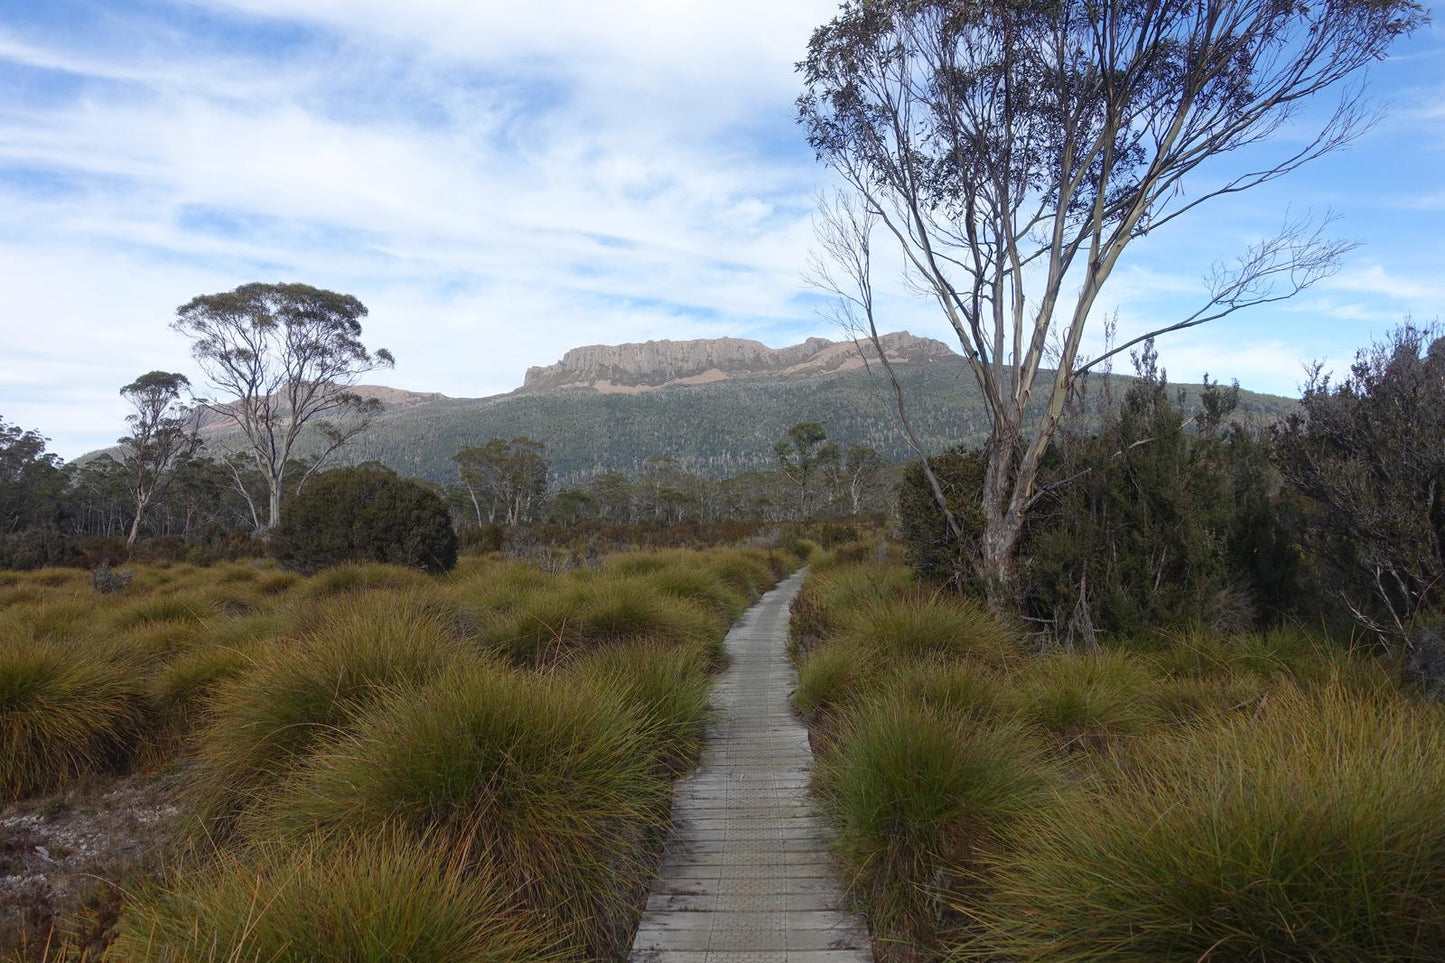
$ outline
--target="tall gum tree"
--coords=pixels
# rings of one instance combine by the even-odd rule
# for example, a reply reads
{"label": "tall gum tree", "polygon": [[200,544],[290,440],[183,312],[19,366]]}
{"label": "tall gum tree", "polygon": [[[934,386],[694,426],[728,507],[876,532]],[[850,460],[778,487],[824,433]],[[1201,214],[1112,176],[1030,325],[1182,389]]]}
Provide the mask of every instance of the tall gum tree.
{"label": "tall gum tree", "polygon": [[[1280,232],[1208,271],[1199,309],[1091,358],[1081,357],[1084,330],[1105,284],[1130,243],[1217,198],[1268,183],[1349,142],[1368,125],[1372,113],[1362,97],[1364,69],[1426,18],[1421,7],[1406,0],[1327,0],[1323,2],[1115,2],[1111,0],[849,0],[835,19],[814,31],[803,63],[799,118],[817,155],[840,175],[845,190],[822,203],[813,281],[836,297],[841,320],[861,330],[891,377],[874,319],[871,239],[878,229],[901,250],[910,285],[936,301],[956,336],[992,418],[982,497],[984,524],[974,562],[1000,605],[1006,600],[1023,519],[1039,497],[1039,467],[1074,391],[1087,371],[1147,338],[1198,325],[1250,306],[1288,298],[1333,272],[1349,245],[1323,237],[1329,218],[1287,217]],[[1251,164],[1269,139],[1289,123],[1292,137],[1268,163]],[[1334,106],[1312,127],[1304,109],[1324,95]],[[1197,174],[1204,191],[1187,194],[1184,179]],[[905,398],[894,378],[895,399],[907,427]],[[930,472],[929,483],[946,515],[942,491]]]}
{"label": "tall gum tree", "polygon": [[200,445],[194,413],[182,403],[182,393],[190,388],[189,380],[182,374],[153,370],[121,388],[119,393],[132,405],[133,411],[126,419],[132,433],[119,440],[121,458],[133,501],[134,511],[127,538],[128,546],[136,542],[147,509],[168,487],[181,467]]}
{"label": "tall gum tree", "polygon": [[217,417],[234,425],[246,437],[245,455],[266,482],[269,504],[265,531],[279,523],[287,473],[295,468],[302,431],[309,426],[320,449],[302,471],[302,481],[319,470],[329,457],[368,426],[370,418],[382,407],[377,399],[366,399],[351,390],[365,373],[395,364],[388,350],[369,351],[362,343],[360,320],[368,311],[355,297],[305,285],[250,283],[229,292],[200,296],[180,307],[172,328],[192,341],[192,353],[216,396],[196,399]]}

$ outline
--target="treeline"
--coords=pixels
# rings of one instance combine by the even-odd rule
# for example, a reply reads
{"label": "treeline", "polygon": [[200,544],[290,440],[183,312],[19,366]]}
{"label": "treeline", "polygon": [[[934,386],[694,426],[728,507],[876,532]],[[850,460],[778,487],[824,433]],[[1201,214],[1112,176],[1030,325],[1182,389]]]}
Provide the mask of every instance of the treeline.
{"label": "treeline", "polygon": [[[455,457],[456,481],[450,485],[416,481],[445,498],[456,530],[548,524],[672,525],[825,520],[890,512],[899,468],[888,464],[868,445],[833,445],[820,425],[804,422],[778,444],[776,468],[716,480],[682,469],[672,458],[651,458],[638,473],[602,472],[580,485],[558,486],[542,442],[529,438],[493,439],[461,449]],[[68,563],[93,564],[130,555],[211,561],[263,552],[268,487],[266,478],[242,456],[219,457],[195,448],[174,458],[138,510],[137,478],[141,468],[135,451],[123,441],[117,451],[67,465],[47,448],[46,437],[0,420],[0,568],[27,569]],[[289,505],[318,477],[309,459],[293,459],[286,470],[283,503]],[[134,549],[125,543],[134,534]]]}
{"label": "treeline", "polygon": [[490,439],[483,444],[463,447],[454,457],[459,481],[447,491],[461,527],[539,523],[570,524],[589,522],[624,525],[718,523],[736,521],[811,521],[890,512],[898,468],[887,464],[874,448],[859,443],[843,448],[829,441],[824,428],[813,421],[796,424],[774,447],[775,468],[715,479],[685,469],[674,458],[658,456],[647,459],[639,472],[603,471],[576,485],[556,485],[544,443],[528,437]]}
{"label": "treeline", "polygon": [[[1189,415],[1149,345],[1136,361],[1141,378],[1108,405],[1108,414],[1096,431],[1060,433],[1050,450],[1009,589],[1017,614],[1052,637],[1090,644],[1100,637],[1125,638],[1162,627],[1196,625],[1218,632],[1240,631],[1286,619],[1329,620],[1367,630],[1377,639],[1409,641],[1417,659],[1445,656],[1437,637],[1433,654],[1420,654],[1426,637],[1419,629],[1445,601],[1445,341],[1436,330],[1408,325],[1358,355],[1347,376],[1337,383],[1317,365],[1309,375],[1299,410],[1268,426],[1234,417],[1238,388],[1207,384],[1199,409]],[[983,596],[976,553],[984,525],[979,505],[985,462],[978,451],[954,451],[929,460],[963,536],[955,538],[918,462],[909,468],[899,492],[902,533],[912,562],[921,573]]]}

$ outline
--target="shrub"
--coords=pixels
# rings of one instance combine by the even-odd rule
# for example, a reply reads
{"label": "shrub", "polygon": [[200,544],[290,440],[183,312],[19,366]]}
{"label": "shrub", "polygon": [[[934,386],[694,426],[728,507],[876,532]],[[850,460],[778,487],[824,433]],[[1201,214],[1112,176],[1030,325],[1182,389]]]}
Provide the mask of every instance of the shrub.
{"label": "shrub", "polygon": [[392,823],[437,840],[452,852],[486,860],[568,947],[573,958],[610,958],[621,951],[637,900],[651,875],[648,841],[668,822],[669,787],[657,774],[657,758],[647,728],[614,691],[561,676],[543,677],[476,663],[462,663],[423,689],[386,700],[307,761],[254,825],[260,836],[303,837],[315,830],[334,833],[372,832]]}
{"label": "shrub", "polygon": [[218,839],[228,831],[232,819],[293,766],[297,758],[335,730],[348,724],[359,710],[392,687],[416,685],[434,676],[460,654],[448,632],[414,599],[379,596],[333,611],[312,635],[297,641],[279,641],[256,649],[246,670],[216,687],[210,725],[200,734],[191,794],[194,808]]}
{"label": "shrub", "polygon": [[445,503],[435,491],[420,482],[402,479],[388,471],[371,468],[343,468],[321,473],[288,505],[282,521],[270,537],[273,553],[286,566],[306,573],[343,562],[375,561],[439,572],[451,569],[456,563],[458,544]]}
{"label": "shrub", "polygon": [[1084,800],[1029,817],[1017,833],[1017,854],[1004,860],[996,893],[982,912],[988,936],[971,956],[980,959],[1153,961],[1167,959],[1305,960],[1434,959],[1445,942],[1445,920],[1438,910],[1445,879],[1445,730],[1439,710],[1380,693],[1364,698],[1354,688],[1328,686],[1312,692],[1285,685],[1272,693],[1264,708],[1217,726],[1189,728],[1139,747]]}
{"label": "shrub", "polygon": [[134,749],[142,708],[133,667],[126,666],[111,654],[93,647],[80,648],[12,638],[0,640],[0,800],[8,801],[55,788],[65,780],[86,773],[112,769],[125,760]]}
{"label": "shrub", "polygon": [[433,845],[391,832],[329,844],[313,840],[299,845],[267,845],[243,858],[223,856],[179,877],[169,888],[143,891],[125,906],[112,956],[130,961],[220,960],[248,963],[379,963],[404,960],[443,963],[508,963],[515,960],[558,960],[561,954],[536,932],[535,922],[515,904],[515,896],[485,873],[464,873]]}
{"label": "shrub", "polygon": [[848,870],[850,890],[868,907],[874,935],[884,942],[902,939],[919,946],[936,945],[939,931],[963,922],[946,911],[945,897],[956,907],[980,886],[984,858],[1014,821],[1042,805],[1053,777],[1040,752],[1021,725],[1001,723],[986,728],[950,714],[913,704],[907,698],[883,699],[850,718],[833,751],[823,755],[814,776],[829,815],[838,825],[837,848]]}

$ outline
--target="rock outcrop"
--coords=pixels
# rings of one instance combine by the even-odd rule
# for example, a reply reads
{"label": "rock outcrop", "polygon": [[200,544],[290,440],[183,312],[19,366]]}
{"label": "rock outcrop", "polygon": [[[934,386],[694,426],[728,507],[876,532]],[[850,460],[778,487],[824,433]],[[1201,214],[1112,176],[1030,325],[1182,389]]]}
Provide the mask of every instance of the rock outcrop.
{"label": "rock outcrop", "polygon": [[[730,338],[679,341],[666,340],[616,345],[593,345],[568,350],[558,363],[527,370],[522,391],[588,388],[604,393],[635,393],[676,385],[701,384],[740,378],[773,377],[805,377],[862,368],[873,353],[870,345],[860,347],[851,341],[837,342],[812,337],[800,344],[774,349],[754,340]],[[891,362],[907,364],[954,356],[944,343],[897,331],[880,338]]]}

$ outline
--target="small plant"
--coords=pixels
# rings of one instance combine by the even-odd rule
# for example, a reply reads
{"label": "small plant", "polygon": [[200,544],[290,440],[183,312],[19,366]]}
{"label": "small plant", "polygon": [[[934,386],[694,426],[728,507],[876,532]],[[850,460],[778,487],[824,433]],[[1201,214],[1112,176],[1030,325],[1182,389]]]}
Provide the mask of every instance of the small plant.
{"label": "small plant", "polygon": [[102,594],[116,594],[124,591],[134,579],[134,572],[123,570],[113,570],[107,560],[92,572],[92,584],[95,590]]}

